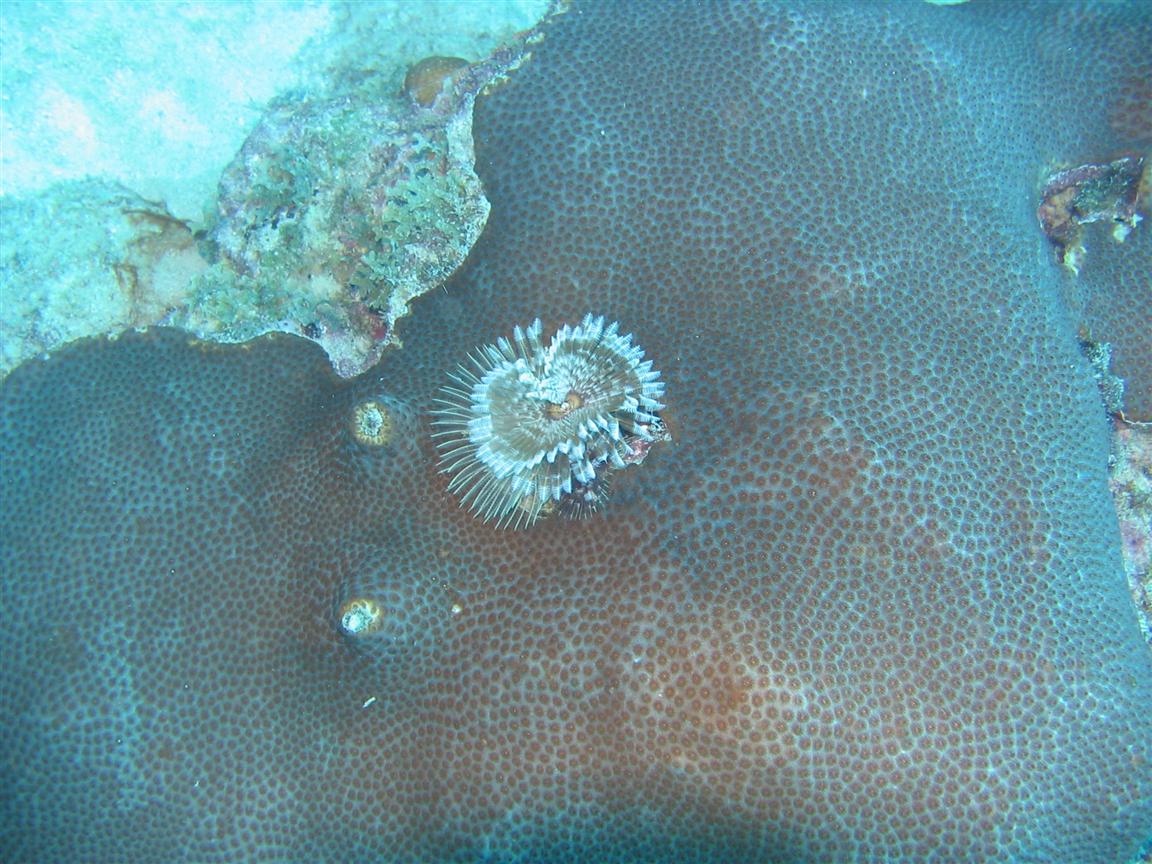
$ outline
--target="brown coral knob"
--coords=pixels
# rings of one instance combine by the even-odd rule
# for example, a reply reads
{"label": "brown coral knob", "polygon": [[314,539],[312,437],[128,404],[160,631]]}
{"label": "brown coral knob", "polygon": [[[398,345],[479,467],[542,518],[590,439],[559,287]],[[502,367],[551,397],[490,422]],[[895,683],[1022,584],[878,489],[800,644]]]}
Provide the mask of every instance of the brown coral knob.
{"label": "brown coral knob", "polygon": [[405,77],[403,88],[405,93],[421,106],[431,106],[442,91],[445,84],[452,79],[459,70],[469,65],[468,61],[457,57],[432,56],[419,61],[410,67]]}

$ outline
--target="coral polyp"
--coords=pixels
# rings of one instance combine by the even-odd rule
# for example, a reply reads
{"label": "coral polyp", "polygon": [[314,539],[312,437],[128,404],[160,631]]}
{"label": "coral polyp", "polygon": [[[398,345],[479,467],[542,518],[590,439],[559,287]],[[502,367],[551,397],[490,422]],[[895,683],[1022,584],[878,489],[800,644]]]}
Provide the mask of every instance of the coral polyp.
{"label": "coral polyp", "polygon": [[442,389],[434,419],[441,471],[452,476],[448,488],[459,495],[462,503],[485,521],[496,520],[501,527],[524,527],[554,511],[583,510],[590,499],[599,501],[607,487],[603,482],[609,473],[637,463],[635,442],[650,444],[667,437],[657,413],[662,409],[663,383],[630,334],[620,334],[619,324],[588,314],[578,326],[564,325],[545,347],[540,319],[493,344],[482,346],[452,374],[452,383]]}

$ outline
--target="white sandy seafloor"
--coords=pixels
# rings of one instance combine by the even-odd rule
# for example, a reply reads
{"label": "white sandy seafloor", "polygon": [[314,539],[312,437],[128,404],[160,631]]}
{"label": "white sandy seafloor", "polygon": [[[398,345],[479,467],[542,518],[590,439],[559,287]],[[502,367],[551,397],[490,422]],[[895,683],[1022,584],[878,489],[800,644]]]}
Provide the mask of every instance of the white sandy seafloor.
{"label": "white sandy seafloor", "polygon": [[58,3],[5,0],[0,9],[0,195],[25,195],[45,190],[55,181],[93,177],[116,181],[147,200],[162,200],[177,218],[196,221],[212,204],[219,175],[255,125],[270,98],[289,89],[321,86],[329,68],[406,66],[427,56],[446,55],[479,60],[512,34],[532,27],[547,10],[547,0],[293,0],[245,2],[184,2],[109,0]]}

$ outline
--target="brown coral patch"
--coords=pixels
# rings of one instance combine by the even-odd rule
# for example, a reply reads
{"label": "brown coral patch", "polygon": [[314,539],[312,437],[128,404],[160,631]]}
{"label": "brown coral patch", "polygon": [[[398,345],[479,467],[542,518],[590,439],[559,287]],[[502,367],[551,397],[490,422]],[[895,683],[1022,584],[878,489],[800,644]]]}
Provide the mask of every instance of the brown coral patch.
{"label": "brown coral patch", "polygon": [[410,67],[405,77],[403,88],[405,93],[419,105],[427,107],[433,104],[442,91],[446,83],[454,79],[458,72],[469,65],[468,61],[457,57],[432,56],[419,61]]}

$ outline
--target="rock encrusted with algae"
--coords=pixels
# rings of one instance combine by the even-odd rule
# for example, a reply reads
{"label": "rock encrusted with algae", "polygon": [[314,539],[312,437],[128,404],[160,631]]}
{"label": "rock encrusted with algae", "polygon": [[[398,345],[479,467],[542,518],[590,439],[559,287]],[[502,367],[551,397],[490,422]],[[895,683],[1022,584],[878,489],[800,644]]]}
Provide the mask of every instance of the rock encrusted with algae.
{"label": "rock encrusted with algae", "polygon": [[61,182],[42,194],[0,198],[0,377],[24,361],[81,337],[97,333],[114,333],[156,322],[188,302],[187,287],[205,265],[197,251],[193,231],[158,202],[150,201],[115,182],[90,179]]}
{"label": "rock encrusted with algae", "polygon": [[1152,644],[1152,428],[1149,424],[1131,423],[1115,418],[1109,482],[1119,521],[1125,570],[1144,636]]}
{"label": "rock encrusted with algae", "polygon": [[[351,376],[371,366],[396,339],[393,326],[413,297],[441,284],[461,263],[485,224],[489,207],[473,168],[471,110],[476,95],[520,63],[532,31],[510,35],[515,27],[529,26],[538,0],[493,12],[490,23],[456,21],[444,36],[431,7],[402,4],[387,14],[343,8],[340,27],[300,62],[323,71],[271,103],[222,178],[205,220],[176,217],[165,204],[108,180],[69,181],[0,202],[3,207],[0,377],[23,361],[78,338],[156,324],[175,325],[209,340],[236,342],[273,330],[303,335],[322,344],[339,374]],[[443,57],[419,67],[420,93],[405,92],[405,70],[422,52],[448,49],[470,58],[483,56],[502,40],[506,44],[478,63]],[[466,27],[478,28],[473,39],[461,35]],[[447,70],[437,82],[436,67]]]}
{"label": "rock encrusted with algae", "polygon": [[1139,210],[1147,208],[1150,194],[1148,169],[1144,157],[1127,156],[1105,164],[1086,164],[1053,173],[1048,179],[1042,192],[1037,217],[1045,234],[1056,249],[1059,262],[1074,274],[1078,274],[1086,251],[1082,226],[1089,223],[1104,222],[1112,224],[1112,238],[1121,243],[1143,218]]}
{"label": "rock encrusted with algae", "polygon": [[439,285],[461,264],[486,222],[489,206],[474,170],[471,120],[474,97],[521,61],[520,48],[509,48],[448,78],[440,95],[429,105],[420,104],[394,86],[369,82],[314,101],[287,97],[271,108],[221,180],[218,217],[208,233],[207,253],[214,261],[195,283],[191,302],[167,321],[207,338],[239,342],[271,329],[299,333],[322,344],[340,375],[353,376],[372,365],[388,345],[398,344],[393,327],[415,297]]}

